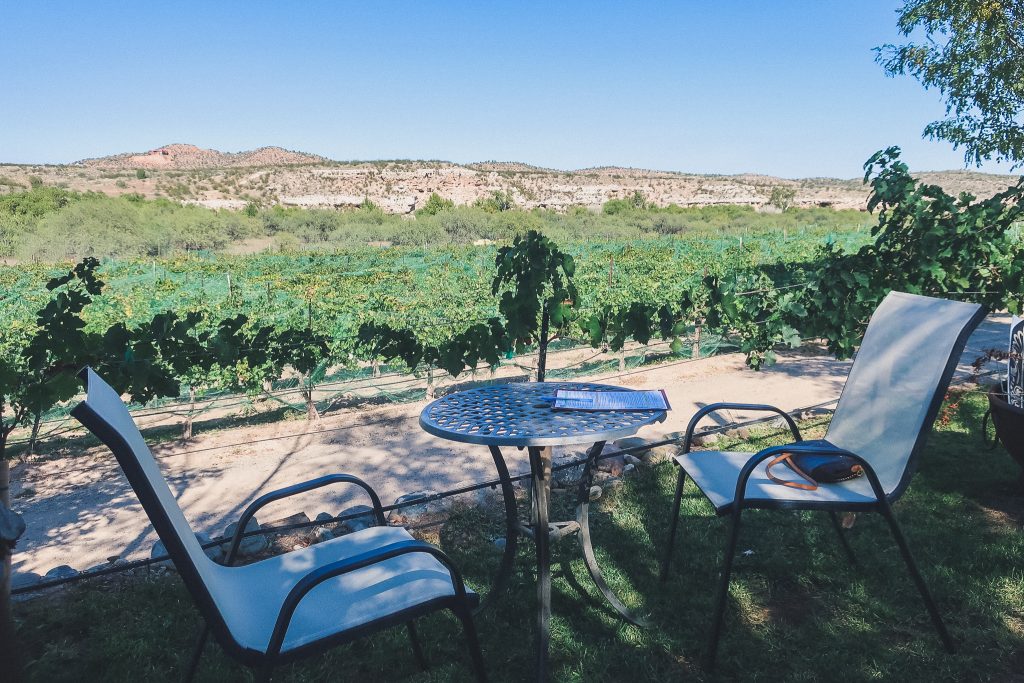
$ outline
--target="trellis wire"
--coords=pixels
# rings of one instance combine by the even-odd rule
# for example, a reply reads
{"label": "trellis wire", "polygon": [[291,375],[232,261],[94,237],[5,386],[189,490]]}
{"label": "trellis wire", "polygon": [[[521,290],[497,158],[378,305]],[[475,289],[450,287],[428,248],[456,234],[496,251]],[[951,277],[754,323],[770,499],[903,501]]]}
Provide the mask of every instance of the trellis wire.
{"label": "trellis wire", "polygon": [[[289,439],[309,434],[309,432],[299,433],[267,437],[260,439],[195,449],[154,456],[158,459],[169,459],[209,451],[240,447],[261,443]],[[598,379],[606,379],[643,373],[698,361],[706,360],[706,358],[688,358],[673,362],[656,364],[631,370],[598,377]],[[317,430],[315,434],[323,434],[389,422],[389,418],[373,420],[331,428]],[[91,471],[112,465],[105,463],[89,465],[78,468],[68,468],[59,471],[63,474]],[[716,356],[721,357],[739,355],[739,351]],[[12,481],[26,481],[24,477]]]}
{"label": "trellis wire", "polygon": [[[33,592],[112,574],[129,571],[169,560],[168,554],[160,556],[116,564],[96,570],[79,573],[74,576],[42,581],[15,588],[10,592],[14,595]],[[500,479],[494,479],[403,502],[382,507],[383,512],[390,512],[447,498],[501,485]],[[242,532],[244,538],[339,523],[366,516],[368,511],[336,516],[329,521],[313,521],[273,527],[250,532]],[[722,433],[736,428],[772,422],[781,418],[773,415],[744,421],[737,421],[696,431],[693,436],[698,437]],[[679,443],[685,437],[674,437],[602,454],[596,460],[603,460],[627,454]],[[827,409],[838,402],[839,398],[789,411],[789,415],[797,418],[805,412],[818,409]],[[581,458],[554,465],[551,471],[559,471],[579,466],[585,463],[586,459]],[[204,550],[222,545],[232,539],[222,536],[202,545]],[[443,524],[447,519],[406,527],[413,531]],[[997,371],[971,376],[950,386],[960,386]],[[531,473],[523,473],[510,478],[513,483],[531,478]],[[963,393],[973,392],[978,390],[967,390]],[[783,433],[786,428],[779,428]]]}

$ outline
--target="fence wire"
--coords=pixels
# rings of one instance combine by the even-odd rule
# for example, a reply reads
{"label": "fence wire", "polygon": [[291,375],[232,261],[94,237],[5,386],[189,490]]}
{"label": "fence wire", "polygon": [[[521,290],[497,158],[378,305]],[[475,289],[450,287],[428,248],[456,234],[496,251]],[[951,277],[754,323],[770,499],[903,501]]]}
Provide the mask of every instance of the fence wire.
{"label": "fence wire", "polygon": [[[73,576],[44,580],[12,589],[12,595],[25,594],[113,574],[121,573],[171,560],[169,555],[163,554],[158,556],[113,564],[107,567],[79,573]],[[438,501],[488,488],[498,488],[502,483],[500,479],[492,479],[381,507],[384,513]],[[366,511],[333,516],[330,520],[312,521],[271,527],[243,533],[242,539],[257,536],[264,536],[346,522],[372,514]],[[773,422],[782,418],[775,415],[743,421],[736,421],[694,432],[693,437],[700,438],[715,434],[719,434],[738,428]],[[601,461],[663,446],[679,444],[684,440],[682,435],[601,454],[595,461]],[[798,419],[804,412],[828,408],[839,401],[835,399],[825,402],[792,410],[788,414]],[[587,458],[577,458],[552,465],[553,472],[579,467],[587,462]],[[203,550],[219,547],[231,542],[232,537],[220,536],[202,545]],[[447,518],[405,527],[411,530],[418,530],[447,523]],[[531,478],[532,473],[521,473],[509,478],[513,484]],[[757,437],[761,439],[770,438],[773,434]],[[789,427],[782,427],[778,433],[785,432]]]}

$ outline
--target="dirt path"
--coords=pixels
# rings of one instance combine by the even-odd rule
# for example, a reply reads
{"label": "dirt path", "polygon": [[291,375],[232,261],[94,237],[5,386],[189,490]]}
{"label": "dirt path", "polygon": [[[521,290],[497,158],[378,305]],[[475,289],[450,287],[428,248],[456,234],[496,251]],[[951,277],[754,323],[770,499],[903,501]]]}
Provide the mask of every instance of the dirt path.
{"label": "dirt path", "polygon": [[[271,424],[202,433],[186,444],[175,442],[153,448],[193,529],[218,536],[252,499],[266,491],[329,473],[347,472],[365,479],[378,491],[385,505],[406,492],[441,491],[495,477],[493,466],[485,448],[447,442],[421,431],[417,420],[426,400],[394,406],[351,409],[327,416],[314,426],[300,420],[281,420]],[[65,563],[81,571],[117,556],[131,560],[148,556],[156,536],[108,450],[96,448],[85,455],[14,467],[12,493],[29,527],[14,556],[15,584]],[[701,405],[724,400],[770,403],[789,410],[837,399],[850,366],[814,349],[804,349],[781,354],[778,364],[759,373],[744,369],[741,355],[727,355],[590,378],[637,388],[665,388],[673,408],[666,423],[647,428],[638,435],[649,438],[684,429],[691,414]],[[336,489],[317,492],[267,508],[259,518],[266,521],[303,511],[312,518],[321,511],[336,514],[349,505],[365,503],[353,490]],[[1006,347],[1009,316],[992,316],[973,335],[961,361],[960,374],[969,373],[969,364],[986,349]],[[529,470],[524,452],[506,452],[512,474]],[[729,421],[753,417],[728,412],[720,417]],[[582,452],[562,449],[556,456],[571,456]]]}

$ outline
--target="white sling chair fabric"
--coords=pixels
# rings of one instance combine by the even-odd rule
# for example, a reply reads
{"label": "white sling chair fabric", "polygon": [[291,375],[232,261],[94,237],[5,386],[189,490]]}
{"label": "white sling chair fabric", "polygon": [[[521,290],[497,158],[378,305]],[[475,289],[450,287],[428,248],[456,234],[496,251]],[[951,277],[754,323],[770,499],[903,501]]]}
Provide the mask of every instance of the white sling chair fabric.
{"label": "white sling chair fabric", "polygon": [[[87,399],[82,403],[116,432],[128,447],[171,526],[173,534],[185,548],[186,557],[171,557],[184,577],[188,567],[178,566],[184,562],[194,567],[233,638],[241,647],[265,653],[283,600],[298,581],[317,567],[413,537],[402,527],[372,527],[299,550],[244,566],[228,567],[216,564],[203,552],[136,425],[117,393],[93,371],[87,368]],[[294,613],[281,652],[289,650],[418,605],[455,594],[450,573],[436,558],[422,552],[403,555],[325,581],[305,596]],[[144,495],[134,480],[131,485],[144,503]],[[168,550],[178,545],[161,535]],[[107,443],[122,458],[113,444]]]}
{"label": "white sling chair fabric", "polygon": [[[873,467],[888,498],[901,496],[913,471],[913,460],[930,428],[925,422],[950,363],[951,356],[982,315],[978,305],[892,291],[873,314],[824,440],[863,457]],[[876,501],[866,476],[845,482],[823,485],[811,492],[772,483],[765,474],[766,461],[757,466],[748,481],[744,501],[750,507],[778,502],[871,504]],[[753,453],[703,451],[677,455],[675,459],[720,512],[732,504],[740,470]]]}

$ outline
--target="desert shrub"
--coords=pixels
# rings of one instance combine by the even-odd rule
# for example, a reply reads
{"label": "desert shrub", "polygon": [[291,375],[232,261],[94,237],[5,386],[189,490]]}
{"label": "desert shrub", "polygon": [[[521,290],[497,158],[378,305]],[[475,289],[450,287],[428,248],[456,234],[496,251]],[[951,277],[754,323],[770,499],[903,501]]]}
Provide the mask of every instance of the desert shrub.
{"label": "desert shrub", "polygon": [[616,215],[630,212],[643,211],[650,209],[655,208],[647,199],[643,192],[636,190],[628,198],[610,200],[603,205],[602,212],[608,215]]}
{"label": "desert shrub", "polygon": [[454,202],[444,198],[434,192],[430,196],[422,208],[416,211],[416,216],[432,216],[444,211],[454,208]]}
{"label": "desert shrub", "polygon": [[773,206],[784,212],[791,207],[796,194],[793,188],[781,186],[776,186],[772,188],[768,204]]}
{"label": "desert shrub", "polygon": [[[121,257],[167,255],[179,250],[218,250],[232,242],[258,236],[274,237],[277,247],[288,250],[301,248],[325,251],[363,247],[369,242],[386,242],[407,246],[467,244],[482,238],[500,242],[534,229],[561,243],[601,240],[623,241],[659,237],[674,239],[696,234],[717,237],[735,233],[750,235],[782,232],[823,234],[862,231],[873,222],[868,213],[827,208],[791,208],[784,213],[761,213],[748,206],[653,207],[642,194],[606,203],[614,208],[597,213],[576,206],[563,213],[540,208],[527,211],[520,209],[495,210],[492,206],[456,206],[440,197],[428,200],[430,207],[447,206],[435,213],[418,212],[416,218],[385,213],[380,207],[366,200],[358,209],[344,211],[277,206],[262,208],[259,199],[251,198],[243,211],[214,210],[161,198],[147,199],[136,193],[116,198],[93,192],[79,193],[51,186],[41,186],[28,190],[0,195],[0,218],[4,218],[0,253],[42,262],[91,255]],[[123,230],[123,241],[115,236]]]}
{"label": "desert shrub", "polygon": [[474,204],[475,207],[483,210],[489,213],[495,213],[509,211],[515,209],[515,204],[511,192],[498,190],[493,192],[490,197],[478,199]]}
{"label": "desert shrub", "polygon": [[59,210],[84,195],[59,188],[37,186],[28,191],[14,193],[0,197],[0,213],[7,213],[15,215],[39,217]]}
{"label": "desert shrub", "polygon": [[0,257],[7,257],[12,256],[15,244],[15,237],[20,227],[20,223],[13,215],[0,213]]}
{"label": "desert shrub", "polygon": [[358,209],[359,219],[375,225],[381,225],[387,220],[387,214],[377,205],[366,197]]}
{"label": "desert shrub", "polygon": [[117,257],[132,257],[146,252],[145,241],[141,233],[136,210],[127,202],[106,202],[94,200],[86,200],[69,205],[65,210],[48,214],[39,219],[32,234],[17,248],[16,255],[20,258],[33,261],[58,260],[75,260],[86,256],[101,255]]}

